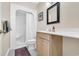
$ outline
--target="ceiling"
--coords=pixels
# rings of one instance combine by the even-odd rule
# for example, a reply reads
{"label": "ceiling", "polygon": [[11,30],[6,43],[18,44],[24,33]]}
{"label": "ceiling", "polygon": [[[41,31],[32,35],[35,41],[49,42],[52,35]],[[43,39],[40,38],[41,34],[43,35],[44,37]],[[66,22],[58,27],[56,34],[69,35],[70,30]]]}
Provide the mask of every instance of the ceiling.
{"label": "ceiling", "polygon": [[32,8],[36,8],[39,3],[40,2],[15,2],[13,3],[17,4],[27,7]]}

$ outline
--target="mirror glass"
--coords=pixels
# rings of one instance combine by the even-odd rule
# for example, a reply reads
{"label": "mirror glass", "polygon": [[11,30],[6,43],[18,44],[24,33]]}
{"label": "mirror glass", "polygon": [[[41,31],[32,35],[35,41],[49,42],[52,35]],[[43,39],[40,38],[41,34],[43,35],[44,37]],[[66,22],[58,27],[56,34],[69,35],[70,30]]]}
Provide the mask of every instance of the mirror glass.
{"label": "mirror glass", "polygon": [[58,2],[56,3],[55,3],[47,9],[47,24],[50,24],[59,23],[60,19],[60,13],[59,15],[60,11],[60,3]]}
{"label": "mirror glass", "polygon": [[49,15],[48,14],[49,19],[48,22],[52,22],[57,20],[57,6],[53,7],[55,8],[52,8],[48,11]]}

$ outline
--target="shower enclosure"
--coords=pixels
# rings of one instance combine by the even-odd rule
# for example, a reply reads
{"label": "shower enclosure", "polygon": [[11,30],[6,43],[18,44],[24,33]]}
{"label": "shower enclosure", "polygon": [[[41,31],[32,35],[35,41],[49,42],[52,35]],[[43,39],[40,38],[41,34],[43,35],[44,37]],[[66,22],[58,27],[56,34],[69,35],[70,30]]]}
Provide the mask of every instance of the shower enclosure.
{"label": "shower enclosure", "polygon": [[21,10],[17,10],[16,13],[16,45],[21,45],[19,46],[24,45],[27,43],[29,43],[27,42],[33,40],[34,36],[35,38],[34,34],[35,36],[34,29],[35,31],[34,26],[34,15],[32,13],[23,11]]}
{"label": "shower enclosure", "polygon": [[[10,48],[14,49],[23,47],[27,47],[28,45],[33,44],[31,45],[35,44],[36,38],[36,27],[37,23],[36,18],[37,18],[36,15],[36,11],[31,9],[20,6],[19,5],[11,4],[11,29],[12,29],[10,33],[11,34],[10,37],[11,41],[10,44],[11,44]],[[29,47],[31,48],[34,46]]]}
{"label": "shower enclosure", "polygon": [[16,12],[16,42],[19,43],[25,43],[26,39],[26,12],[18,10]]}

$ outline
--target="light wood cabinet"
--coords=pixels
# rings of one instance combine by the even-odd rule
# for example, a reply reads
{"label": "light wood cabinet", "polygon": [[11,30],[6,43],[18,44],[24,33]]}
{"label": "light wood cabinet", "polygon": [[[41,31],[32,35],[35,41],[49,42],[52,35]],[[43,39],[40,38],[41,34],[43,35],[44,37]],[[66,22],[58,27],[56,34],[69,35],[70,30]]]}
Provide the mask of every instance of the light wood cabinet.
{"label": "light wood cabinet", "polygon": [[49,42],[47,40],[41,39],[43,40],[42,44],[43,43],[42,49],[43,47],[42,53],[43,51],[43,56],[48,56],[49,54]]}
{"label": "light wood cabinet", "polygon": [[62,53],[63,49],[62,51],[63,47],[63,41],[62,36],[52,35],[50,39],[49,46],[49,55],[52,56],[62,56],[62,55],[63,51]]}
{"label": "light wood cabinet", "polygon": [[49,48],[49,44],[48,46],[49,43],[47,39],[49,37],[43,33],[41,34],[42,33],[37,33],[37,38],[36,42],[37,48],[37,52],[39,56],[45,56],[49,55],[49,49],[48,51]]}
{"label": "light wood cabinet", "polygon": [[37,51],[38,55],[43,55],[42,50],[43,46],[42,39],[39,40],[39,37],[36,38],[38,38],[36,43],[37,43],[36,47],[37,45]]}
{"label": "light wood cabinet", "polygon": [[60,36],[54,35],[50,35],[45,33],[37,32],[37,38],[36,42],[37,52],[38,56],[61,56],[62,54],[62,37]]}

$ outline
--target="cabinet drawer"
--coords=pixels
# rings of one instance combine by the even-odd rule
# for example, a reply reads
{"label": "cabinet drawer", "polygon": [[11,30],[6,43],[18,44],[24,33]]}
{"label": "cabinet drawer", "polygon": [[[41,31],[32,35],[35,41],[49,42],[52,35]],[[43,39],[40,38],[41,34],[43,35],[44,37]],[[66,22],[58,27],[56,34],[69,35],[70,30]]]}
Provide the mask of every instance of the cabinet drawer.
{"label": "cabinet drawer", "polygon": [[47,40],[49,40],[50,35],[45,33],[40,33],[39,31],[37,34],[37,37]]}

